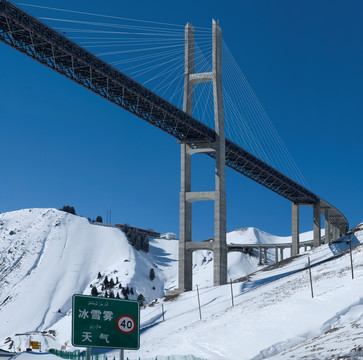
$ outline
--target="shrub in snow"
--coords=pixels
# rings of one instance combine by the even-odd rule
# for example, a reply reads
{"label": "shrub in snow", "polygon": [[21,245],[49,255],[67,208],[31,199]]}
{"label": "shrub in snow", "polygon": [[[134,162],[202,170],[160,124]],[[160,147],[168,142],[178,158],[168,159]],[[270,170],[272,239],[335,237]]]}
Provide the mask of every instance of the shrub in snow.
{"label": "shrub in snow", "polygon": [[155,273],[153,268],[151,268],[149,274],[149,278],[152,282],[155,278]]}
{"label": "shrub in snow", "polygon": [[137,298],[138,303],[139,301],[140,306],[143,306],[145,299],[145,297],[140,293]]}

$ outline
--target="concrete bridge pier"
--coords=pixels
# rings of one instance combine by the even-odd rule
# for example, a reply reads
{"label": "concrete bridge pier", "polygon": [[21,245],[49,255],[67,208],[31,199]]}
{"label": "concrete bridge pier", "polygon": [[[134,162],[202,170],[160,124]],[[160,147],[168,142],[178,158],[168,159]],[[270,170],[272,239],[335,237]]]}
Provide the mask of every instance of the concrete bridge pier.
{"label": "concrete bridge pier", "polygon": [[279,251],[278,247],[275,247],[275,264],[279,263],[278,262],[278,249]]}
{"label": "concrete bridge pier", "polygon": [[292,239],[291,256],[293,257],[298,255],[300,250],[299,229],[299,205],[294,203],[292,203]]}
{"label": "concrete bridge pier", "polygon": [[[192,236],[192,204],[188,202],[186,196],[191,190],[191,157],[188,153],[186,144],[181,144],[181,180],[180,203],[180,227],[179,256],[179,288],[183,291],[187,289],[192,289],[192,252],[187,249],[188,242],[191,242]],[[180,286],[181,284],[183,284],[181,289]],[[180,266],[181,263],[184,266]]]}
{"label": "concrete bridge pier", "polygon": [[[195,85],[206,82],[212,82],[213,89],[215,129],[216,137],[214,142],[205,143],[191,142],[181,144],[181,181],[180,204],[180,229],[179,252],[179,283],[178,292],[192,290],[192,251],[205,249],[207,245],[192,241],[192,202],[208,200],[214,201],[214,238],[212,243],[208,244],[208,249],[213,250],[214,262],[214,285],[227,284],[227,254],[226,231],[226,204],[225,181],[225,139],[222,90],[222,76],[221,29],[218,23],[213,20],[212,33],[212,72],[204,73],[194,73],[194,28],[189,22],[185,28],[185,62],[183,110],[189,115],[193,115],[193,93]],[[214,153],[215,163],[215,191],[191,192],[191,156],[198,153]]]}
{"label": "concrete bridge pier", "polygon": [[321,246],[320,245],[321,239],[321,221],[320,214],[321,216],[320,209],[320,203],[318,202],[314,204],[313,205],[313,230],[314,248]]}
{"label": "concrete bridge pier", "polygon": [[280,248],[280,261],[283,261],[284,259],[284,257],[283,252],[284,248]]}
{"label": "concrete bridge pier", "polygon": [[258,248],[259,252],[259,258],[258,265],[262,265],[262,250],[261,246]]}
{"label": "concrete bridge pier", "polygon": [[332,239],[333,241],[337,240],[340,236],[340,231],[335,223],[334,225],[333,223],[332,228]]}
{"label": "concrete bridge pier", "polygon": [[[298,255],[300,251],[299,227],[299,206],[306,205],[310,204],[300,204],[292,203],[292,212],[291,210],[292,218],[292,236],[291,255],[292,257]],[[320,207],[320,203],[318,202],[312,205],[313,211],[313,239],[314,247],[320,246],[321,238],[321,222],[320,218],[321,214]],[[306,246],[305,249],[306,252]]]}
{"label": "concrete bridge pier", "polygon": [[264,264],[267,264],[268,263],[267,256],[267,248],[264,248]]}
{"label": "concrete bridge pier", "polygon": [[325,244],[329,244],[331,241],[331,227],[330,220],[329,211],[326,209],[324,213],[325,225]]}

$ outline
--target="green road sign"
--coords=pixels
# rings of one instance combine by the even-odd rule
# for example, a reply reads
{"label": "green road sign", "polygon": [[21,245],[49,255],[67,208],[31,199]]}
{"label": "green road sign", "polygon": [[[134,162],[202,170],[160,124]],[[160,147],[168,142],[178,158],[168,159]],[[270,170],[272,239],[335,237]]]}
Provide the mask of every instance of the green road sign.
{"label": "green road sign", "polygon": [[138,301],[132,301],[109,298],[105,298],[81,295],[73,295],[72,312],[72,345],[78,347],[98,347],[128,349],[139,349],[140,337],[140,310]]}

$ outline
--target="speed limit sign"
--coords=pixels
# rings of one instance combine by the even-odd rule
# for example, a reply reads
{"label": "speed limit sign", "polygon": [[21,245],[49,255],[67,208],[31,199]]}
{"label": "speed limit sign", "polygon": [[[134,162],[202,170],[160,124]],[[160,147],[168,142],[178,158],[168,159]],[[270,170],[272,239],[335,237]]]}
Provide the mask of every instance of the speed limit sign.
{"label": "speed limit sign", "polygon": [[124,315],[124,316],[119,317],[117,321],[117,328],[123,333],[130,333],[134,331],[136,327],[136,323],[134,319],[132,317]]}
{"label": "speed limit sign", "polygon": [[140,306],[138,301],[115,299],[117,298],[104,298],[85,295],[74,295],[72,307],[72,346],[83,347],[100,347],[104,348],[136,350],[140,348]]}

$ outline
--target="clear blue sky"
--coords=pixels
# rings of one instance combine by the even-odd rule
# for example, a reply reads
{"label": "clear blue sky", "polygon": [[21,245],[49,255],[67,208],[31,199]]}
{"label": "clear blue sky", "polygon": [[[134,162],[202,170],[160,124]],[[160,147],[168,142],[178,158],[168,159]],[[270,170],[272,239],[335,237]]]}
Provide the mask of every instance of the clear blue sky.
{"label": "clear blue sky", "polygon": [[[197,26],[210,27],[212,17],[219,20],[225,40],[261,103],[314,192],[336,206],[346,215],[352,227],[363,220],[362,178],[363,98],[363,3],[359,1],[283,1],[279,0],[231,1],[148,1],[128,2],[112,1],[28,0],[32,4],[179,24],[190,22]],[[124,223],[156,230],[178,232],[180,148],[175,139],[5,45],[0,42],[1,170],[2,168],[0,212],[33,207],[60,207],[67,204],[74,206],[78,214],[93,218],[100,214],[105,220],[107,208],[112,210],[112,223]],[[291,203],[237,173],[227,169],[228,230],[249,226],[254,226],[276,235],[289,235],[291,231]],[[199,240],[213,235],[211,205],[203,203],[195,205],[193,234]],[[209,170],[212,164],[208,158],[202,157],[195,162],[194,179],[199,186],[205,180],[208,184],[211,175],[202,173],[204,162]],[[301,231],[312,229],[312,210],[305,207],[302,211]],[[28,12],[37,15],[37,9],[24,7]]]}

